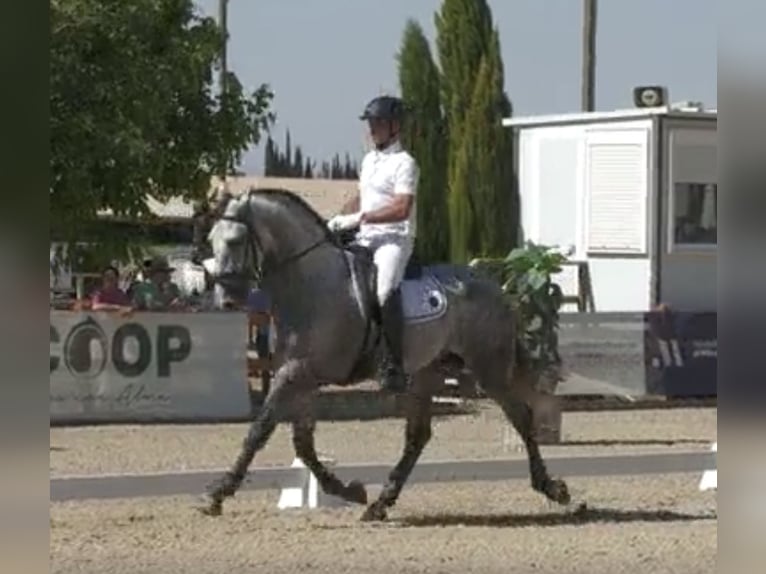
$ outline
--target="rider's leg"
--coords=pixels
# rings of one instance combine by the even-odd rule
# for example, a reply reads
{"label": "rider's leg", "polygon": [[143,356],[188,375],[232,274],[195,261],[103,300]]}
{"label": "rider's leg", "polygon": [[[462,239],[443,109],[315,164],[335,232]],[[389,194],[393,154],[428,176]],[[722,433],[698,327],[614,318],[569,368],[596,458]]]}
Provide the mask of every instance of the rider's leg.
{"label": "rider's leg", "polygon": [[382,244],[375,250],[374,258],[377,269],[377,294],[381,309],[381,319],[385,343],[384,348],[385,354],[381,376],[381,383],[384,388],[393,391],[405,391],[407,380],[403,367],[403,343],[404,321],[402,310],[401,294],[398,288],[403,277],[407,262],[412,252],[412,245],[408,242],[391,242]]}

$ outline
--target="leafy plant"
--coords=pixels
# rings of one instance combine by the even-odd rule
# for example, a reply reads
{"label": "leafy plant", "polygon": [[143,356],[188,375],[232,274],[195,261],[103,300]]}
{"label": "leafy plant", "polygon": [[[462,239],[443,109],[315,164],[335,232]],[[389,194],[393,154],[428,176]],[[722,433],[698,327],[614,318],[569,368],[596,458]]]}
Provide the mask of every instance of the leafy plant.
{"label": "leafy plant", "polygon": [[222,30],[213,18],[202,15],[193,0],[51,0],[50,27],[50,183],[49,198],[50,234],[54,241],[71,244],[82,241],[94,246],[106,244],[114,233],[107,227],[97,225],[102,211],[109,211],[118,219],[137,221],[156,220],[148,204],[150,196],[161,203],[177,197],[187,201],[202,200],[209,191],[211,176],[232,173],[246,151],[259,140],[275,118],[270,106],[274,95],[265,83],[253,91],[245,88],[234,73],[226,73],[224,93],[214,87],[214,72],[220,65],[222,49]]}
{"label": "leafy plant", "polygon": [[523,345],[528,353],[532,368],[547,381],[539,381],[547,387],[555,386],[559,378],[558,371],[561,361],[558,349],[559,310],[563,302],[563,293],[559,285],[552,280],[552,276],[560,271],[567,258],[549,247],[528,242],[524,248],[513,249],[505,258],[499,259],[479,258],[471,262],[472,267],[499,282],[517,316]]}

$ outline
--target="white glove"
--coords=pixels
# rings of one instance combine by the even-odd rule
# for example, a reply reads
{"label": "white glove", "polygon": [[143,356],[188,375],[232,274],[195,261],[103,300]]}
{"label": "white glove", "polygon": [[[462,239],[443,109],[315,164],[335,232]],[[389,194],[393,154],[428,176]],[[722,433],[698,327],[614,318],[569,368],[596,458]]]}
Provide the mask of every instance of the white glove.
{"label": "white glove", "polygon": [[362,213],[360,212],[349,214],[342,214],[334,216],[328,223],[328,228],[334,232],[356,228],[360,225]]}

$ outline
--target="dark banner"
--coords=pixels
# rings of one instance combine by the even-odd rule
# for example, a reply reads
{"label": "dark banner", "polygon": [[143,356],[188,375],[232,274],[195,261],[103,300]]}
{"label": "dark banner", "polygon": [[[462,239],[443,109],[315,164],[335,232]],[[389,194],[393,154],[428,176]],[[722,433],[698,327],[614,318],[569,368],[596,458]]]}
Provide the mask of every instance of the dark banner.
{"label": "dark banner", "polygon": [[667,310],[645,313],[645,365],[647,393],[675,397],[710,397],[717,396],[717,312],[696,313],[692,312],[674,312]]}

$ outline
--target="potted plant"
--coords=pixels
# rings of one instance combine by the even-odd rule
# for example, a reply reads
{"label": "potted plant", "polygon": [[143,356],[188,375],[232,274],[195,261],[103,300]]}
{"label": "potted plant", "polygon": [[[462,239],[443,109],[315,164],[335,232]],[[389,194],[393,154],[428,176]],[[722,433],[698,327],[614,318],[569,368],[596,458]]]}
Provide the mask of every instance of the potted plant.
{"label": "potted plant", "polygon": [[515,248],[504,258],[475,258],[470,265],[474,268],[498,281],[516,313],[521,341],[527,366],[534,376],[534,385],[537,390],[552,395],[561,377],[561,360],[558,347],[559,312],[563,302],[563,293],[559,285],[551,277],[562,270],[562,265],[568,258],[550,247],[529,242],[523,247]]}

